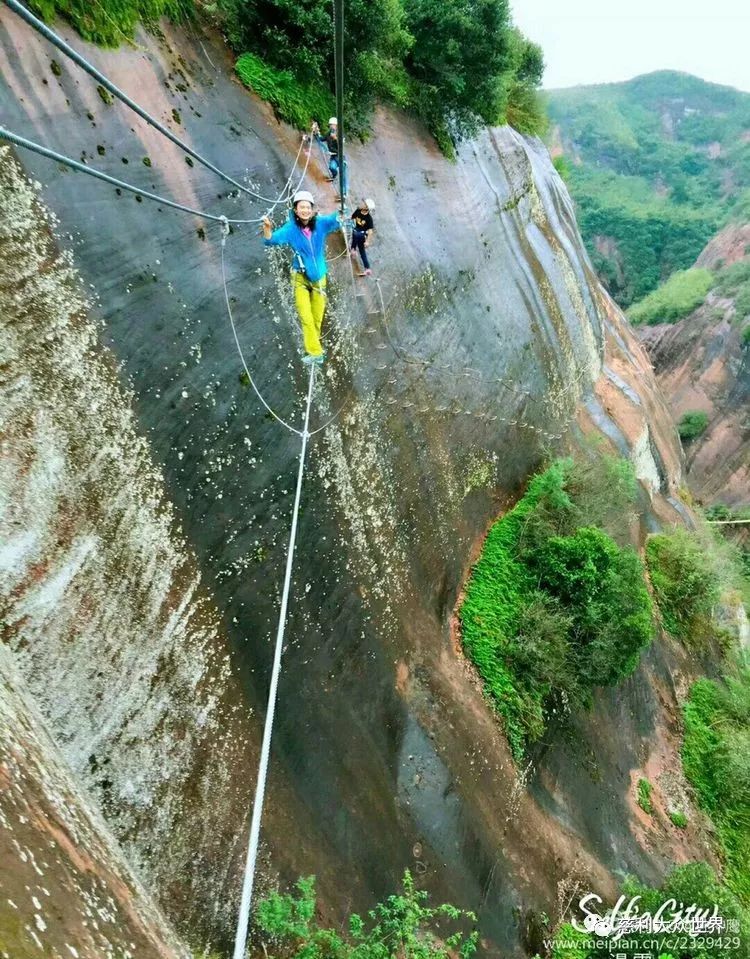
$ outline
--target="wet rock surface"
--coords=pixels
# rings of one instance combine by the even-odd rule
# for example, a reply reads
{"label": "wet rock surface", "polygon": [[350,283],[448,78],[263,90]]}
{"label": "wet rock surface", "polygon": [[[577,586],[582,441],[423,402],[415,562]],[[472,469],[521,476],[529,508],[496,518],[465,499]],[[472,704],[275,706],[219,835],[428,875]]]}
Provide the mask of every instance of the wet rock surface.
{"label": "wet rock surface", "polygon": [[[686,474],[692,492],[704,504],[722,503],[731,506],[747,506],[750,499],[750,352],[742,342],[743,318],[737,314],[731,297],[723,297],[713,290],[703,305],[678,323],[648,327],[639,331],[639,336],[651,359],[659,385],[670,405],[676,423],[686,412],[699,411],[708,414],[709,424],[705,433],[685,444]],[[750,225],[732,225],[720,232],[706,247],[695,264],[713,270],[745,259],[750,237]]]}
{"label": "wet rock surface", "polygon": [[[386,308],[373,281],[354,291],[346,255],[333,260],[327,328],[329,359],[314,391],[315,429],[338,417],[313,439],[305,485],[264,839],[266,876],[317,873],[324,907],[336,916],[391,892],[409,864],[436,895],[478,911],[486,951],[520,955],[526,907],[545,909],[572,875],[598,889],[612,888],[612,870],[659,871],[667,860],[648,864],[624,803],[631,761],[664,717],[650,685],[636,681],[600,701],[580,735],[597,750],[597,727],[619,709],[640,718],[613,731],[605,786],[581,789],[580,761],[552,743],[526,774],[516,770],[474,678],[451,639],[450,614],[484,532],[546,455],[574,449],[593,433],[635,461],[652,517],[676,518],[669,501],[681,467],[673,430],[643,352],[597,284],[578,235],[569,197],[542,146],[507,129],[488,131],[449,165],[417,125],[382,110],[368,145],[350,144],[352,189],[375,197],[377,237],[371,252]],[[132,442],[109,477],[95,471],[111,437],[85,386],[86,364],[69,380],[64,398],[69,415],[39,432],[47,409],[41,383],[69,362],[66,330],[50,367],[37,366],[37,339],[54,331],[54,312],[45,309],[26,317],[3,396],[26,457],[44,464],[79,422],[90,436],[66,468],[106,503],[87,527],[77,500],[60,566],[46,563],[55,517],[40,516],[37,579],[29,582],[24,556],[11,557],[8,591],[18,661],[57,740],[164,909],[180,928],[226,943],[238,890],[257,736],[266,693],[300,441],[267,416],[245,383],[223,304],[218,230],[25,154],[21,159],[57,220],[56,233],[97,298],[90,312],[129,396],[113,380],[99,389],[118,412],[133,410]],[[49,77],[48,51],[4,10],[0,18],[1,95],[8,127],[139,185],[211,212],[260,217],[269,204],[242,201],[118,105],[104,104],[90,81],[67,66]],[[223,50],[206,39],[215,69],[191,36],[167,28],[161,40],[142,34],[137,49],[86,54],[144,105],[222,167],[271,198],[288,178],[300,139],[234,82]],[[288,257],[264,251],[255,226],[237,226],[227,242],[228,289],[245,355],[260,389],[278,414],[299,426],[306,385],[288,290]],[[119,579],[99,575],[138,520],[149,528]],[[21,615],[38,582],[58,584],[54,630],[43,617]],[[307,175],[326,211],[335,205],[314,150]],[[20,465],[3,479],[10,498],[25,497],[29,479]],[[102,641],[77,642],[83,599]],[[125,619],[133,576],[142,583],[150,615],[136,608]],[[11,398],[37,369],[32,409]],[[145,656],[141,699],[128,700],[137,663]],[[128,472],[158,472],[158,492]],[[90,543],[75,566],[72,542]],[[659,658],[642,669],[668,674]]]}
{"label": "wet rock surface", "polygon": [[33,704],[6,648],[0,645],[0,855],[3,867],[0,876],[0,954],[7,959],[100,959],[104,955],[119,959],[189,959],[189,954],[138,881],[99,814],[93,810],[45,728],[45,722]]}

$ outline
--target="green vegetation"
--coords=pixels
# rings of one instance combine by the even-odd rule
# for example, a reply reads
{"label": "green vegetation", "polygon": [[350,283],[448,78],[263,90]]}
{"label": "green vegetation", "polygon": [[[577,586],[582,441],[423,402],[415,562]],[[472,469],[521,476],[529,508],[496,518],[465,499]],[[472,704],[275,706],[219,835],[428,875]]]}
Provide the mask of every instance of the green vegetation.
{"label": "green vegetation", "polygon": [[[728,221],[750,217],[750,143],[745,135],[750,128],[750,95],[675,72],[662,71],[626,82],[554,91],[547,96],[550,119],[559,131],[565,153],[582,161],[571,168],[570,189],[578,207],[578,222],[595,266],[620,305],[627,308],[645,296],[676,271],[690,267],[707,241]],[[597,245],[597,238],[608,238],[614,243]]]}
{"label": "green vegetation", "polygon": [[652,787],[648,779],[640,778],[637,787],[637,802],[643,811],[650,815],[653,815],[653,804],[651,798]]}
{"label": "green vegetation", "polygon": [[744,288],[746,284],[750,283],[750,259],[743,259],[722,269],[718,274],[716,287],[717,291],[721,296],[728,297],[733,297]]}
{"label": "green vegetation", "polygon": [[618,545],[613,536],[620,535],[636,494],[636,483],[629,463],[600,457],[588,465],[560,460],[532,480],[524,497],[489,531],[480,560],[473,569],[460,612],[464,648],[480,672],[488,700],[501,717],[514,757],[519,760],[528,744],[542,737],[551,712],[589,706],[594,687],[614,684],[634,671],[641,651],[653,636],[651,606],[639,557],[631,548]]}
{"label": "green vegetation", "polygon": [[712,557],[696,536],[682,529],[678,529],[671,533],[663,533],[651,536],[646,545],[646,557],[653,590],[667,631],[690,646],[698,645],[715,632],[711,619],[712,611],[720,596],[720,576]]}
{"label": "green vegetation", "polygon": [[572,166],[566,155],[561,154],[554,157],[552,162],[555,169],[564,182],[568,183],[572,173]]}
{"label": "green vegetation", "polygon": [[[414,111],[429,127],[446,153],[451,154],[458,139],[475,132],[482,124],[512,121],[524,132],[541,132],[546,119],[537,92],[543,70],[542,51],[512,26],[508,0],[477,0],[469,8],[463,0],[388,0],[375,4],[365,0],[348,0],[347,21],[345,112],[348,130],[365,136],[370,112],[379,99]],[[313,118],[324,122],[331,110],[315,100],[333,91],[331,6],[329,0],[309,0],[305,4],[274,0],[250,4],[237,0],[217,0],[203,8],[217,19],[234,50],[253,54],[275,72],[264,79],[278,99],[297,99],[296,90],[315,93],[297,124],[306,130]],[[293,92],[283,74],[291,74],[297,86]],[[277,89],[280,83],[286,91],[282,96]],[[299,116],[297,108],[286,116]]]}
{"label": "green vegetation", "polygon": [[90,3],[83,0],[31,0],[30,5],[33,11],[46,21],[51,22],[57,14],[70,22],[84,39],[105,46],[114,47],[126,40],[132,40],[138,23],[153,25],[160,17],[169,17],[177,22],[193,16],[193,0],[100,0],[96,3]]}
{"label": "green vegetation", "polygon": [[741,335],[741,342],[743,349],[750,347],[750,323],[743,328]]}
{"label": "green vegetation", "polygon": [[[750,955],[750,915],[747,908],[727,885],[723,883],[706,863],[696,862],[674,868],[659,887],[649,886],[632,877],[625,878],[620,891],[627,901],[640,896],[637,906],[639,913],[650,913],[653,917],[670,899],[675,901],[675,911],[680,903],[686,906],[694,904],[711,916],[715,905],[718,914],[727,924],[732,923],[736,931],[699,936],[692,944],[689,937],[679,937],[681,947],[673,954],[666,951],[675,944],[675,933],[671,930],[662,932],[629,930],[614,948],[587,949],[585,943],[592,940],[592,933],[579,933],[571,923],[565,923],[556,930],[554,936],[556,943],[551,952],[552,959],[611,959],[612,953],[620,953],[632,959],[637,955],[657,956],[661,959],[672,959],[675,955],[683,959],[725,959],[729,954],[736,959],[747,959]],[[727,949],[726,940],[737,938],[739,945]],[[605,936],[595,937],[606,941]],[[667,905],[667,917],[671,913]]]}
{"label": "green vegetation", "polygon": [[670,820],[677,828],[684,829],[687,827],[688,820],[686,814],[680,811],[670,811],[669,816]]}
{"label": "green vegetation", "polygon": [[[345,109],[347,130],[364,138],[373,106],[381,100],[415,112],[429,127],[446,155],[453,155],[456,143],[485,125],[509,122],[522,132],[543,133],[547,117],[538,93],[544,67],[542,52],[513,26],[507,0],[414,0],[347,0],[345,59]],[[334,110],[333,99],[334,80],[331,0],[262,0],[250,4],[244,0],[210,0],[199,5],[200,12],[215,21],[240,57],[236,70],[244,82],[273,105],[279,117],[307,131],[314,118],[323,124]],[[59,15],[69,20],[85,39],[110,47],[132,39],[138,22],[154,27],[161,16],[180,21],[195,14],[194,0],[99,0],[93,5],[77,0],[31,0],[32,8],[48,21]]]}
{"label": "green vegetation", "polygon": [[737,663],[724,681],[701,679],[692,686],[689,699],[684,708],[685,730],[682,755],[685,774],[695,789],[699,805],[705,810],[714,822],[725,863],[726,884],[746,903],[750,903],[750,774],[750,667],[745,659]]}
{"label": "green vegetation", "polygon": [[335,112],[335,102],[333,97],[322,85],[302,84],[288,71],[281,71],[267,65],[258,57],[250,53],[245,53],[236,61],[236,71],[243,83],[272,105],[278,117],[300,129],[309,129],[312,117],[326,117]]}
{"label": "green vegetation", "polygon": [[651,325],[668,322],[675,322],[685,317],[702,304],[708,292],[714,284],[713,274],[708,269],[693,269],[676,272],[661,286],[634,305],[628,311],[628,317],[634,325],[646,324]]}
{"label": "green vegetation", "polygon": [[696,438],[704,433],[708,425],[708,416],[705,412],[699,411],[689,411],[682,416],[678,425],[678,434],[683,441],[687,442]]}
{"label": "green vegetation", "polygon": [[[430,908],[427,893],[416,888],[410,873],[405,871],[402,891],[376,906],[364,920],[356,914],[349,917],[347,934],[333,928],[320,926],[315,919],[316,901],[314,876],[298,880],[297,895],[273,894],[258,904],[256,918],[260,933],[271,938],[271,943],[264,943],[264,953],[268,955],[268,946],[285,956],[297,959],[386,959],[397,956],[403,959],[468,959],[476,950],[478,935],[476,931],[463,932],[462,928],[473,927],[477,921],[475,915],[448,904]],[[452,933],[450,927],[459,927]]]}

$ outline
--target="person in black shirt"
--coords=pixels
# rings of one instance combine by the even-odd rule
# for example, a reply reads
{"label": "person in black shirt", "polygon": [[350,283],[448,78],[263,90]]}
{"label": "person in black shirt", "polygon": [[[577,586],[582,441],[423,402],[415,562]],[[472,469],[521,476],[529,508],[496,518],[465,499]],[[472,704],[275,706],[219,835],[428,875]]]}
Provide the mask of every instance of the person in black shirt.
{"label": "person in black shirt", "polygon": [[354,210],[351,216],[353,223],[350,254],[353,258],[357,252],[359,252],[364,270],[359,276],[368,276],[372,274],[366,250],[374,229],[372,214],[374,210],[374,204],[372,199],[361,199],[358,208]]}

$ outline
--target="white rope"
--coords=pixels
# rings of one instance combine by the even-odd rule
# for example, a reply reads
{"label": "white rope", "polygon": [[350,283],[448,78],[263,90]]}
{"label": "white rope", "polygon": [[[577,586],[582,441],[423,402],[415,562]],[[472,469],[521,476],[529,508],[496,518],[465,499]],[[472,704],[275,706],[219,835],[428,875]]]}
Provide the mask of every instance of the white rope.
{"label": "white rope", "polygon": [[223,286],[226,306],[237,350],[246,374],[252,387],[261,403],[272,416],[278,422],[288,430],[298,435],[302,435],[300,431],[289,424],[279,416],[275,412],[266,401],[256,385],[245,359],[234,322],[227,285],[225,262],[225,246],[228,233],[228,222],[225,218],[222,227],[221,250],[221,262]]}
{"label": "white rope", "polygon": [[315,372],[315,365],[311,363],[304,424],[303,430],[299,434],[302,440],[291,528],[273,664],[252,816],[241,902],[239,914],[233,959],[245,959],[247,936],[259,843],[260,832],[278,686],[281,669],[281,662],[295,546],[307,444],[310,435],[308,430]]}

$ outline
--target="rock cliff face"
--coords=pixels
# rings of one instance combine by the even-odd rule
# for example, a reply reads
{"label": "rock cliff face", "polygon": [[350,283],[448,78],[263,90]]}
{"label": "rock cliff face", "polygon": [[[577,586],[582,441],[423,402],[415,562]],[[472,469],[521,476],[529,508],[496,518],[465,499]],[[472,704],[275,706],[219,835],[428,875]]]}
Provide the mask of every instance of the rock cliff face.
{"label": "rock cliff face", "polygon": [[34,959],[41,955],[50,959],[99,959],[104,955],[125,959],[189,959],[187,953],[133,873],[106,826],[76,782],[46,730],[45,722],[28,696],[7,649],[0,647],[0,850],[2,858],[0,929],[0,954],[9,959]]}
{"label": "rock cliff face", "polygon": [[[384,313],[374,283],[355,294],[345,256],[332,262],[326,369],[315,390],[313,429],[340,413],[313,441],[305,487],[264,838],[264,875],[317,873],[324,907],[337,915],[391,891],[409,864],[435,893],[478,911],[485,949],[508,956],[522,953],[528,909],[548,909],[562,891],[585,885],[611,892],[613,869],[655,876],[697,843],[662,824],[640,825],[631,805],[630,777],[656,749],[673,756],[669,717],[682,662],[659,646],[623,689],[601,693],[593,713],[576,721],[575,735],[552,734],[532,767],[519,773],[450,632],[455,600],[486,529],[547,455],[577,450],[591,434],[633,460],[642,483],[645,523],[679,519],[680,451],[645,355],[598,284],[584,253],[568,196],[543,147],[507,129],[489,130],[449,165],[417,126],[385,111],[377,114],[372,141],[350,148],[353,190],[376,198],[378,239],[371,252],[382,285]],[[298,440],[266,415],[245,383],[224,309],[217,230],[27,155],[19,158],[40,187],[62,255],[55,252],[34,195],[7,150],[3,153],[2,319],[8,339],[0,382],[7,457],[3,463],[3,613],[13,657],[75,778],[99,806],[125,853],[169,917],[190,941],[227,942],[236,903],[295,477]],[[266,206],[246,204],[119,106],[105,104],[87,78],[67,68],[51,71],[51,52],[3,9],[0,24],[3,113],[8,127],[149,189],[216,213],[258,217]],[[244,176],[264,197],[275,196],[288,178],[300,139],[234,82],[222,46],[168,29],[162,38],[141,34],[137,50],[86,51],[112,78],[234,176]],[[227,243],[229,293],[251,370],[275,411],[299,426],[305,387],[283,253],[267,254],[253,228],[237,227]],[[315,152],[306,182],[333,208]]]}
{"label": "rock cliff face", "polygon": [[[705,504],[721,503],[731,506],[747,506],[750,483],[750,350],[742,341],[744,324],[732,298],[714,290],[703,305],[679,323],[643,328],[639,335],[652,361],[659,384],[672,409],[675,422],[689,411],[704,411],[710,419],[706,432],[690,443],[686,450],[686,473],[692,492]],[[750,225],[730,225],[711,240],[696,262],[696,266],[715,269],[744,261],[750,248]]]}

